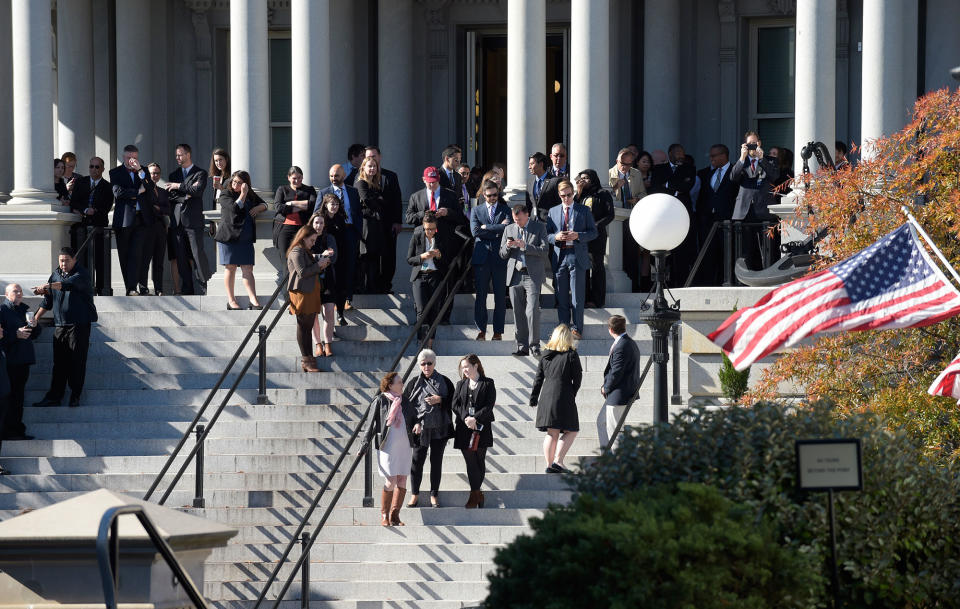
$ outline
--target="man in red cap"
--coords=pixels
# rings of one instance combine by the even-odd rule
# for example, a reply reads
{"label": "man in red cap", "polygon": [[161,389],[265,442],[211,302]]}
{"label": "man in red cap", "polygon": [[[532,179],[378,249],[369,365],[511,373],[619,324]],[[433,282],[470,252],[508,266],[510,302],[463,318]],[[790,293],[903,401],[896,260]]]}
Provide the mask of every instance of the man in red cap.
{"label": "man in red cap", "polygon": [[[460,249],[463,240],[469,235],[468,222],[460,208],[455,194],[449,190],[440,187],[439,169],[430,165],[423,170],[423,180],[425,188],[412,194],[407,207],[405,222],[415,227],[421,226],[426,211],[433,211],[436,217],[439,238],[442,244],[442,250],[450,256],[454,256]],[[451,306],[444,317],[444,322],[449,321]]]}

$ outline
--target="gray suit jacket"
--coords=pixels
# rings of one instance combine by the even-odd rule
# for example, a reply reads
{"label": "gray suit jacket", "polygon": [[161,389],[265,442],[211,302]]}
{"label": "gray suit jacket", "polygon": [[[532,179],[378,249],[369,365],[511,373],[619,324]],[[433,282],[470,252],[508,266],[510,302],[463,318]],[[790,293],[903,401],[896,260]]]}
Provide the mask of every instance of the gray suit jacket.
{"label": "gray suit jacket", "polygon": [[[524,256],[528,273],[537,284],[544,283],[546,276],[546,265],[548,260],[549,244],[547,240],[546,226],[542,223],[530,218],[525,229],[521,229],[516,223],[507,225],[502,236],[499,253],[501,258],[508,260],[506,277],[507,285],[511,282],[513,273],[516,269],[516,263],[521,260],[521,252]],[[508,247],[507,242],[511,239],[522,239],[526,241],[526,249],[522,252],[518,247]]]}
{"label": "gray suit jacket", "polygon": [[753,170],[749,161],[743,162],[738,158],[729,171],[730,181],[740,186],[732,216],[732,220],[743,220],[752,212],[753,217],[761,219],[769,215],[767,206],[775,201],[772,192],[772,184],[779,178],[779,168],[766,157],[759,159],[756,171]]}

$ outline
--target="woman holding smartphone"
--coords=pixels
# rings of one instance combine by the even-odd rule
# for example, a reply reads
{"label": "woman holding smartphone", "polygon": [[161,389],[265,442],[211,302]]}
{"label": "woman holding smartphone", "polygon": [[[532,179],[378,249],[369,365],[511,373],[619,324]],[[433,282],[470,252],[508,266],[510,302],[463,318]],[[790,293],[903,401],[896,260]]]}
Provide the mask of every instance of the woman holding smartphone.
{"label": "woman holding smartphone", "polygon": [[296,338],[301,354],[301,367],[304,372],[319,372],[315,357],[312,353],[312,330],[316,320],[316,315],[322,310],[323,302],[320,274],[330,266],[330,258],[321,256],[317,259],[311,251],[317,240],[318,234],[310,224],[306,224],[298,230],[286,255],[287,267],[289,274],[287,286],[289,294],[289,311],[296,316],[297,325]]}
{"label": "woman holding smartphone", "polygon": [[464,508],[482,508],[485,501],[481,488],[485,475],[485,457],[487,448],[493,445],[492,423],[495,419],[493,410],[496,399],[496,388],[493,380],[485,376],[483,367],[477,355],[469,354],[461,359],[458,366],[461,379],[455,388],[452,408],[456,421],[454,448],[461,450],[465,461],[470,487],[470,496]]}
{"label": "woman holding smartphone", "polygon": [[212,186],[214,193],[214,200],[217,201],[222,193],[222,190],[228,185],[230,173],[229,165],[230,161],[229,155],[225,149],[221,148],[216,148],[212,154],[208,174],[211,179]]}
{"label": "woman holding smartphone", "polygon": [[[336,296],[336,287],[335,266],[337,259],[337,250],[335,238],[328,233],[325,216],[319,210],[310,217],[310,224],[316,232],[318,236],[311,250],[315,257],[328,259],[328,265],[320,272],[322,310],[321,315],[316,318],[313,331],[316,342],[314,356],[333,356],[331,346],[334,325],[334,308]],[[324,327],[321,333],[321,321]]]}
{"label": "woman holding smartphone", "polygon": [[237,171],[231,175],[228,186],[218,200],[222,215],[215,238],[218,242],[218,252],[221,263],[225,267],[224,284],[228,299],[227,310],[237,310],[242,309],[235,297],[234,288],[236,270],[240,267],[243,283],[249,297],[248,309],[263,309],[258,301],[252,268],[255,260],[254,245],[256,239],[254,218],[268,207],[252,189],[250,175],[245,171]]}
{"label": "woman holding smartphone", "polygon": [[378,468],[385,481],[381,497],[381,526],[405,526],[399,517],[406,491],[406,479],[410,473],[415,435],[421,433],[420,424],[416,422],[417,414],[413,404],[404,396],[402,379],[397,372],[390,372],[383,377],[380,383],[380,393],[377,398],[373,422],[375,435],[374,440],[378,453]]}
{"label": "woman holding smartphone", "polygon": [[[347,246],[346,239],[348,239],[345,213],[340,200],[336,195],[330,193],[322,197],[319,210],[324,217],[327,233],[333,236],[336,243],[337,252],[345,252]],[[344,315],[346,296],[346,279],[348,275],[347,263],[352,262],[338,255],[335,265],[335,271],[337,278],[335,294],[335,303],[339,326],[347,326]]]}

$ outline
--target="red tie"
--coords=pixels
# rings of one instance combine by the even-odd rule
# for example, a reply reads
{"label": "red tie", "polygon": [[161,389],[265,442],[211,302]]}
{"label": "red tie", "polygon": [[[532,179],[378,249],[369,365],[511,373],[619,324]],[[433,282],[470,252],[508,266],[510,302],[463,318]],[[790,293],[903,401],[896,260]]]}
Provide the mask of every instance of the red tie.
{"label": "red tie", "polygon": [[430,203],[432,212],[437,210],[435,196],[435,192],[431,190],[431,201]]}
{"label": "red tie", "polygon": [[756,169],[757,163],[756,159],[751,159],[751,167],[754,172],[756,172]]}

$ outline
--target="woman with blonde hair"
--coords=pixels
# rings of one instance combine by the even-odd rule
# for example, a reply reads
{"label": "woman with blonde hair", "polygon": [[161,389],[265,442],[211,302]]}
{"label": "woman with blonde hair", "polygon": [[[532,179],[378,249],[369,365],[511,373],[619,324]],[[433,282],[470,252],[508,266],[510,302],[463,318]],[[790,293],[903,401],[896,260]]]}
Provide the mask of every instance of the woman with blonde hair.
{"label": "woman with blonde hair", "polygon": [[297,325],[296,339],[301,353],[301,367],[304,372],[319,372],[312,350],[312,331],[317,314],[321,312],[323,304],[322,287],[319,276],[331,263],[331,258],[327,256],[315,256],[311,251],[317,240],[318,234],[311,224],[303,225],[297,232],[286,255],[289,276],[288,280],[289,306],[290,313],[296,315]]}
{"label": "woman with blonde hair", "polygon": [[367,293],[377,293],[380,273],[380,258],[383,252],[383,223],[386,211],[380,168],[376,158],[370,156],[363,160],[358,170],[354,185],[358,192],[363,220],[363,226],[360,247],[363,279]]}
{"label": "woman with blonde hair", "polygon": [[416,444],[415,434],[421,433],[420,425],[417,421],[417,412],[412,402],[403,395],[403,380],[397,372],[389,372],[381,380],[373,419],[375,447],[378,451],[378,468],[385,481],[381,497],[381,526],[405,526],[399,517],[406,491],[406,479],[410,473],[413,454],[413,448]]}
{"label": "woman with blonde hair", "polygon": [[573,344],[573,334],[567,325],[561,323],[553,331],[540,360],[529,403],[537,408],[536,425],[539,430],[546,432],[543,447],[547,473],[559,473],[568,471],[563,466],[563,460],[579,432],[579,421],[575,399],[582,380],[582,365]]}

